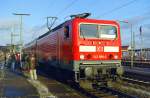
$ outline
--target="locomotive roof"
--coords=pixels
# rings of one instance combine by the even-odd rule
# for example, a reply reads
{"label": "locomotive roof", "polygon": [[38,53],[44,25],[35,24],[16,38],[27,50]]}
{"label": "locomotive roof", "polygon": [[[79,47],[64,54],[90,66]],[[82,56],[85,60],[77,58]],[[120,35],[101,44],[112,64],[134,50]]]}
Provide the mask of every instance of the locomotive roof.
{"label": "locomotive roof", "polygon": [[[54,31],[55,31],[60,28],[63,26],[61,25],[63,25],[67,22],[71,20],[67,20],[68,21],[66,21],[59,25],[54,28],[46,33],[38,37],[37,40],[40,39]],[[99,21],[95,19],[83,18],[77,18],[75,19],[85,20],[90,20],[91,22],[91,20],[95,21]],[[110,20],[100,20],[103,21],[115,22],[116,21]],[[71,21],[72,20],[76,18],[72,18]]]}
{"label": "locomotive roof", "polygon": [[[57,26],[51,30],[44,34],[38,37],[37,39],[40,39],[54,31],[55,31],[60,28],[63,27],[61,26],[65,24],[64,23],[68,22],[66,21],[61,24]],[[68,19],[68,21],[69,21],[69,20]]]}

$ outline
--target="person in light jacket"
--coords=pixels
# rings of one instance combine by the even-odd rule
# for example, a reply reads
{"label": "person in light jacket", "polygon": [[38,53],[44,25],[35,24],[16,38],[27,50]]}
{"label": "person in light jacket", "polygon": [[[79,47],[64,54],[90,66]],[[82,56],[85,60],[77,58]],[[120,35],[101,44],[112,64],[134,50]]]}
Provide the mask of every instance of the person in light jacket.
{"label": "person in light jacket", "polygon": [[30,78],[33,80],[37,80],[36,67],[35,59],[35,55],[34,54],[30,54],[29,59],[30,57],[29,61],[29,65],[30,73]]}

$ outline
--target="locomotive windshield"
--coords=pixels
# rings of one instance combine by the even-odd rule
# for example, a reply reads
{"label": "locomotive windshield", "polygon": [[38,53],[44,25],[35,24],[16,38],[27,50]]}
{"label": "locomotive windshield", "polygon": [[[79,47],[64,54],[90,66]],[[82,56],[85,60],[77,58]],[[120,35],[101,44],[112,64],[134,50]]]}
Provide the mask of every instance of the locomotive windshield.
{"label": "locomotive windshield", "polygon": [[80,37],[83,38],[112,38],[112,39],[116,38],[117,34],[117,28],[114,26],[110,25],[106,25],[92,24],[81,24],[80,27]]}

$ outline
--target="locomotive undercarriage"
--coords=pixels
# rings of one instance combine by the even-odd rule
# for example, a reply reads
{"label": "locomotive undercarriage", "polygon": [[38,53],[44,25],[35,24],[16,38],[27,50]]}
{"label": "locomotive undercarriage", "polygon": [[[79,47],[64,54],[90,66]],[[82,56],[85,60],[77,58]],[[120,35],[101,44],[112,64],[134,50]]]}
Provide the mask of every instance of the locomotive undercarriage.
{"label": "locomotive undercarriage", "polygon": [[80,62],[79,65],[80,63],[79,68],[79,70],[76,75],[77,76],[76,81],[78,81],[80,86],[84,88],[88,89],[92,88],[92,85],[95,84],[101,86],[107,86],[107,83],[110,81],[115,80],[120,77],[121,77],[123,73],[123,69],[120,62],[108,62],[104,61],[106,62],[102,62],[98,64],[98,62],[97,62],[94,64],[93,64],[86,62]]}
{"label": "locomotive undercarriage", "polygon": [[[77,62],[77,61],[73,63],[74,69],[75,67],[74,71],[69,70],[56,67],[51,66],[49,66],[53,64],[51,63],[47,63],[42,65],[49,65],[44,67],[45,68],[39,68],[44,70],[43,71],[49,75],[51,75],[60,80],[69,81],[72,85],[72,83],[76,83],[80,85],[82,87],[87,89],[91,89],[93,88],[92,85],[95,84],[101,86],[107,86],[108,81],[113,80],[114,80],[120,76],[122,75],[123,71],[122,67],[120,62],[113,63],[109,62],[110,63],[106,62],[101,63],[99,62],[84,62],[86,61],[82,62],[83,61]],[[96,64],[93,64],[94,63]]]}

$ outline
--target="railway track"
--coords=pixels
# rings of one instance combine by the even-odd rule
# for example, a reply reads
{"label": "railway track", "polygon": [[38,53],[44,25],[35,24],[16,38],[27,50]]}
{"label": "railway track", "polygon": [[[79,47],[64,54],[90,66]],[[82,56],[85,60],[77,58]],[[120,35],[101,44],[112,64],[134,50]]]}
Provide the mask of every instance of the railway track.
{"label": "railway track", "polygon": [[[141,86],[145,85],[144,86],[144,88],[145,88],[150,85],[150,83],[149,82],[141,81],[139,81],[144,78],[145,80],[145,77],[141,76],[138,75],[139,78],[140,76],[140,80],[136,79],[137,78],[127,77],[127,76],[131,75],[133,76],[137,76],[137,74],[133,74],[133,75],[130,73],[126,74],[126,77],[125,77],[122,78],[123,82],[121,83],[116,82],[115,84],[119,84],[119,85],[120,86],[112,84],[115,86],[105,87],[99,87],[95,85],[93,85],[94,89],[90,90],[92,89],[89,90],[82,88],[76,85],[74,85],[70,83],[70,85],[67,81],[67,83],[58,79],[58,81],[59,81],[65,84],[70,86],[77,91],[85,96],[87,96],[89,98],[143,98],[143,97],[144,96],[145,96],[145,93],[146,93],[146,96],[148,96],[148,97],[145,97],[144,98],[150,98],[149,97],[148,90],[146,88],[146,92],[143,90],[142,95],[141,92],[143,88],[141,90],[141,87],[134,85],[137,84]],[[137,91],[133,92],[134,90],[138,89]],[[117,88],[119,87],[120,89]],[[48,75],[47,77],[49,77]],[[131,91],[128,91],[129,90]],[[136,96],[133,96],[134,95]]]}
{"label": "railway track", "polygon": [[[133,65],[134,67],[145,68],[150,68],[150,60],[146,61],[133,61]],[[131,66],[131,61],[122,61],[122,65],[127,66]]]}
{"label": "railway track", "polygon": [[137,80],[130,78],[122,77],[121,80],[119,80],[115,82],[112,81],[109,86],[109,87],[114,88],[121,92],[125,92],[126,94],[138,96],[138,98],[150,98],[150,90],[149,85],[150,87],[150,82],[148,82]]}
{"label": "railway track", "polygon": [[145,86],[150,86],[150,82],[138,80],[139,79],[135,79],[124,77],[122,77],[122,80],[128,82],[128,83],[132,83],[144,86],[147,87]]}
{"label": "railway track", "polygon": [[139,81],[150,82],[150,79],[148,75],[145,75],[131,72],[127,72],[122,76],[130,79],[138,80]]}
{"label": "railway track", "polygon": [[127,94],[120,91],[116,90],[112,88],[106,87],[102,87],[98,88],[98,91],[102,91],[100,90],[104,91],[102,90],[109,92],[107,93],[111,93],[113,96],[117,96],[117,98],[138,98],[138,97]]}
{"label": "railway track", "polygon": [[[143,98],[143,96],[146,96],[146,97],[144,97],[144,98],[150,98],[148,97],[149,95],[148,93],[149,91],[148,89],[147,90],[146,89],[145,90],[143,88],[146,88],[150,86],[150,82],[145,82],[145,81],[136,80],[131,78],[122,77],[123,82],[127,82],[122,84],[123,85],[125,84],[125,86],[127,87],[127,86],[131,86],[131,89],[130,90],[131,92],[128,93],[128,92],[125,92],[123,90],[120,90],[114,87],[98,87],[99,86],[93,85],[94,88],[93,90],[86,90],[82,88],[79,89],[80,92],[83,94],[85,94],[86,96],[89,96],[90,98]],[[141,95],[139,95],[140,94],[140,91],[142,91],[142,89],[143,89],[143,92],[141,92]],[[135,85],[139,85],[139,88],[137,88],[138,86],[135,86]],[[136,89],[137,91],[134,92],[134,89]],[[141,89],[141,90],[138,91],[137,89]],[[137,94],[137,96],[132,96]],[[145,92],[145,95],[144,94],[143,92]],[[130,85],[128,85],[128,82]],[[133,90],[132,88],[134,88]],[[139,92],[139,94],[137,94]],[[144,87],[142,88],[142,87]],[[137,92],[135,93],[135,92]],[[131,84],[130,83],[131,83]],[[132,84],[133,84],[133,85]],[[132,85],[132,86],[131,86]],[[132,86],[133,86],[133,87]],[[134,88],[135,87],[135,88]],[[132,92],[133,91],[133,92]],[[132,92],[132,93],[131,93]],[[133,93],[134,92],[134,93]],[[138,97],[137,97],[138,96]]]}
{"label": "railway track", "polygon": [[[112,89],[114,88],[104,87],[100,87],[96,85],[93,85],[93,89],[86,89],[79,86],[78,84],[74,83],[70,83],[63,81],[55,79],[58,81],[60,81],[60,82],[70,86],[72,88],[82,94],[88,97],[89,98],[139,98],[122,92],[118,90]],[[44,76],[49,77],[47,75]]]}
{"label": "railway track", "polygon": [[150,75],[150,71],[149,73],[150,69],[148,68],[145,69],[145,68],[134,67],[134,68],[123,67],[125,68],[125,72],[123,76],[123,77],[127,79],[123,79],[126,80],[128,79],[126,78],[130,78],[128,80],[131,79],[132,79],[145,82],[150,82],[150,77],[149,79]]}
{"label": "railway track", "polygon": [[89,90],[79,87],[75,86],[77,87],[72,87],[76,90],[77,90],[86,96],[90,98],[138,98],[138,97],[127,94],[122,92],[118,90],[112,89],[114,88],[104,87],[100,87],[96,85],[93,85],[93,89],[89,89]]}

